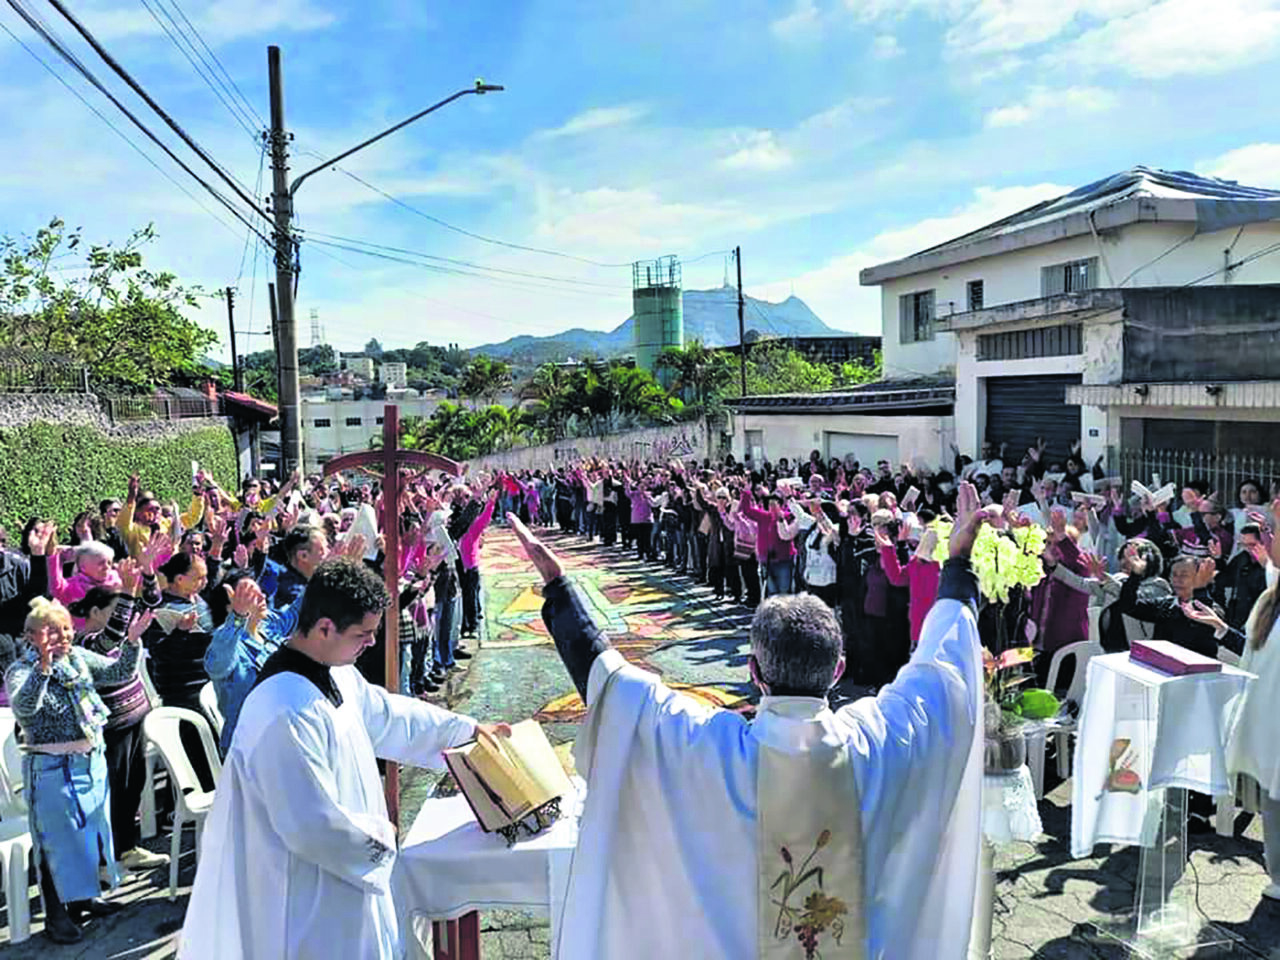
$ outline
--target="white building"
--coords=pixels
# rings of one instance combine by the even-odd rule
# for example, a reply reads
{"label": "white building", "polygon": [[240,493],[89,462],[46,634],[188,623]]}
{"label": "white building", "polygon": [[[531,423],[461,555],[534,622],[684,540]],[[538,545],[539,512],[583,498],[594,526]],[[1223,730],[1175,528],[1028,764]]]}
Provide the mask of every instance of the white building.
{"label": "white building", "polygon": [[860,283],[881,286],[885,381],[858,393],[954,383],[954,418],[930,414],[931,427],[913,421],[901,403],[881,413],[878,435],[868,423],[809,412],[802,423],[788,421],[802,403],[823,404],[818,398],[746,398],[736,405],[734,451],[744,451],[758,438],[770,459],[823,447],[818,439],[837,432],[866,432],[864,464],[883,455],[871,436],[897,436],[899,460],[912,455],[949,462],[949,451],[926,441],[951,435],[964,453],[976,454],[983,439],[1006,443],[1018,459],[1038,436],[1048,439],[1050,457],[1060,461],[1076,438],[1082,440],[1087,462],[1101,456],[1118,470],[1123,452],[1161,449],[1236,455],[1263,445],[1280,452],[1280,384],[1272,367],[1280,354],[1280,289],[1266,285],[1280,283],[1280,191],[1255,189],[1216,179],[1139,167],[1101,180],[904,259],[867,268]]}
{"label": "white building", "polygon": [[403,362],[383,362],[379,369],[379,378],[390,388],[404,388],[407,384],[407,364]]}
{"label": "white building", "polygon": [[398,405],[401,421],[410,416],[430,417],[443,400],[440,396],[420,396],[414,391],[396,391],[385,399],[353,399],[348,396],[334,398],[322,395],[301,398],[301,429],[304,465],[307,472],[317,471],[329,460],[341,454],[368,450],[374,437],[381,436],[385,407],[388,402]]}
{"label": "white building", "polygon": [[349,371],[355,375],[369,381],[373,381],[375,377],[375,366],[373,358],[362,356],[343,356],[341,362],[342,368]]}

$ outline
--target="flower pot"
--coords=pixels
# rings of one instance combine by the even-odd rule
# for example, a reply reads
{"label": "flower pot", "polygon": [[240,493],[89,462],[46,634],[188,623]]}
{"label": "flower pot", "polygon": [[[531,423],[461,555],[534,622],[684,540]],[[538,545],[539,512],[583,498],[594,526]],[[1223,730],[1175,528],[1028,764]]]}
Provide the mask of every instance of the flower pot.
{"label": "flower pot", "polygon": [[984,743],[984,768],[987,773],[1002,774],[1018,771],[1026,762],[1026,743],[1023,731],[1019,729],[1002,729],[986,735]]}

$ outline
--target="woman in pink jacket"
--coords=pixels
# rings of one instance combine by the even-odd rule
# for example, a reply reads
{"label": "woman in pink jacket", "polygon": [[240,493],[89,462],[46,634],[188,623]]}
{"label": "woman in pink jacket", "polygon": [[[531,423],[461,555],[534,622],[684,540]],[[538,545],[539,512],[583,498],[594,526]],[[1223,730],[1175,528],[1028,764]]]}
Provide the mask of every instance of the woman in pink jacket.
{"label": "woman in pink jacket", "polygon": [[931,558],[937,543],[935,530],[931,527],[925,530],[918,546],[905,568],[900,564],[895,543],[883,526],[874,528],[882,568],[888,581],[895,587],[909,587],[909,617],[911,650],[916,648],[924,622],[937,597],[940,580],[941,566]]}

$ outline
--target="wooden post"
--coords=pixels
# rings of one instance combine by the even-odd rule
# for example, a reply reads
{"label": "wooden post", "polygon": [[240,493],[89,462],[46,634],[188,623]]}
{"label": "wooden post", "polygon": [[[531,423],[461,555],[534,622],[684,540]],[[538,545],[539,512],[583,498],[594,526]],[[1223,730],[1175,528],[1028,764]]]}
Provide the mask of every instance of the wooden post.
{"label": "wooden post", "polygon": [[[381,467],[383,474],[383,504],[381,522],[384,541],[384,581],[392,601],[384,620],[385,654],[385,684],[388,691],[395,694],[398,690],[399,668],[399,501],[401,489],[399,470],[404,466],[441,470],[457,477],[462,473],[459,463],[425,452],[400,450],[398,446],[398,406],[389,403],[384,406],[383,433],[383,449],[346,454],[332,459],[324,465],[323,472],[326,477],[345,470]],[[398,765],[389,761],[386,766],[385,792],[389,818],[398,828]]]}

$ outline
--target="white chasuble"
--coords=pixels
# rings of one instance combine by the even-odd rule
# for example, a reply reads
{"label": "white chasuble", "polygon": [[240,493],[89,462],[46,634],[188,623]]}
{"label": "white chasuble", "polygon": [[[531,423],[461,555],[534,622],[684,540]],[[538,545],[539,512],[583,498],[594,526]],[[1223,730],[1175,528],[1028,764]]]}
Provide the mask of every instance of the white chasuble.
{"label": "white chasuble", "polygon": [[181,960],[391,960],[403,955],[393,877],[397,851],[396,832],[388,817],[376,757],[440,768],[442,750],[473,738],[474,721],[368,684],[352,666],[330,671],[344,702],[336,707],[310,680],[290,671],[269,677],[247,696],[204,829],[198,869],[177,953]]}
{"label": "white chasuble", "polygon": [[862,960],[866,957],[863,891],[863,846],[858,797],[848,749],[843,743],[824,743],[824,727],[812,721],[808,749],[800,753],[781,750],[762,742],[758,757],[758,956],[764,960],[801,960],[821,955],[824,960]]}
{"label": "white chasuble", "polygon": [[[875,960],[960,960],[967,952],[978,870],[981,816],[981,662],[974,614],[960,602],[941,599],[930,612],[912,660],[881,693],[832,712],[823,699],[765,696],[753,722],[729,711],[709,710],[608,650],[595,659],[587,688],[588,713],[575,745],[578,770],[589,784],[558,942],[558,960],[618,960],[683,957],[705,960],[818,956]],[[811,955],[797,933],[817,939]]]}

